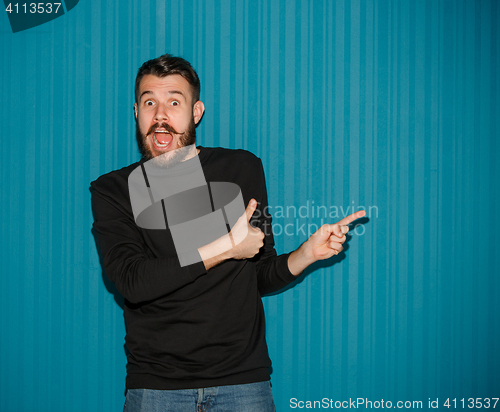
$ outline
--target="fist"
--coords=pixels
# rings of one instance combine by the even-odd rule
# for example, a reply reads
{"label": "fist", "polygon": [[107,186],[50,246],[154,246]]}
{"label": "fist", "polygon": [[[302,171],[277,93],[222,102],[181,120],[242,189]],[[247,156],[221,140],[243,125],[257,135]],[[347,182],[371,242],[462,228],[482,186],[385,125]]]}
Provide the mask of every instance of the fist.
{"label": "fist", "polygon": [[257,203],[255,199],[251,199],[244,213],[233,227],[229,234],[235,246],[230,251],[231,257],[235,259],[244,259],[251,258],[258,254],[260,249],[264,244],[264,234],[261,230],[250,225],[250,220],[257,207]]}

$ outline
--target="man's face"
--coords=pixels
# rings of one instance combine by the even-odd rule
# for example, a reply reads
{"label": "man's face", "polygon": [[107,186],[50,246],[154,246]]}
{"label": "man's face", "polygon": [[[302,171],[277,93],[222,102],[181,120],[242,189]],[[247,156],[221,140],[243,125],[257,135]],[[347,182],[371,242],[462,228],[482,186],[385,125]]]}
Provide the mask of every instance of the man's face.
{"label": "man's face", "polygon": [[141,80],[139,89],[139,101],[134,105],[137,124],[137,130],[140,149],[143,156],[148,160],[158,156],[195,143],[195,125],[200,121],[204,111],[204,104],[200,101],[192,103],[192,92],[190,84],[180,75],[174,74],[162,78],[152,75],[145,75]]}

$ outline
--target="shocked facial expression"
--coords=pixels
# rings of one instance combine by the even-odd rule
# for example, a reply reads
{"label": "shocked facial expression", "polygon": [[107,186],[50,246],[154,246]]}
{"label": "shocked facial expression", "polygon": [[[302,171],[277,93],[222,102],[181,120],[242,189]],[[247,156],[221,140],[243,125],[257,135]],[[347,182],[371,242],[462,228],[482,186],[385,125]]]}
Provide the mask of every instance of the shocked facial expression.
{"label": "shocked facial expression", "polygon": [[195,137],[195,125],[200,121],[204,111],[204,106],[201,101],[193,102],[191,85],[181,75],[175,74],[162,77],[151,75],[145,75],[140,81],[139,100],[134,106],[137,125],[137,129],[139,144],[143,156],[147,159],[159,156],[194,143]]}

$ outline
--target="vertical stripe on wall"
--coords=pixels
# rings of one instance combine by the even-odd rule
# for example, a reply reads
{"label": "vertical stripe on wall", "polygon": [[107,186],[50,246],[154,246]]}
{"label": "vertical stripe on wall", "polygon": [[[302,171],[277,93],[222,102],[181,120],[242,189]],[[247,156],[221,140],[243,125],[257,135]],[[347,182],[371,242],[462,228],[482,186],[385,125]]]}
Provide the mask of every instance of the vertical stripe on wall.
{"label": "vertical stripe on wall", "polygon": [[498,223],[500,84],[498,80],[500,32],[498,0],[324,0],[258,1],[198,0],[190,2],[112,0],[101,4],[83,0],[68,14],[43,25],[12,35],[6,14],[0,13],[2,73],[0,111],[2,117],[1,192],[0,364],[0,411],[117,411],[123,408],[125,371],[124,320],[112,285],[102,272],[92,234],[89,183],[102,174],[138,160],[133,115],[135,73],[143,61],[168,52],[188,58],[199,73],[206,112],[197,134],[199,145],[249,149],[263,160],[278,253],[296,249],[321,223],[333,223],[363,206],[369,217],[353,228],[345,253],[329,261],[315,264],[287,291],[264,298],[268,345],[273,364],[272,382],[277,411],[290,409],[290,399],[343,401],[352,398],[396,401],[421,400],[426,408],[429,399],[497,397],[500,386],[500,279]]}

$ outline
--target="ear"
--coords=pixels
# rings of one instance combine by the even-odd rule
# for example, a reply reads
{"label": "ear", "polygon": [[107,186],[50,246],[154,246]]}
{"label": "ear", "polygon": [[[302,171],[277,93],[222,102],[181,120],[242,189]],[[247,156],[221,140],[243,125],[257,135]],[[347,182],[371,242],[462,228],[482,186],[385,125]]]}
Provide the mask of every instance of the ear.
{"label": "ear", "polygon": [[138,107],[137,103],[134,103],[134,108],[135,116],[136,120],[138,116]]}
{"label": "ear", "polygon": [[198,101],[194,104],[193,109],[193,115],[194,123],[197,124],[198,124],[202,117],[204,113],[205,108],[203,102],[199,101]]}

